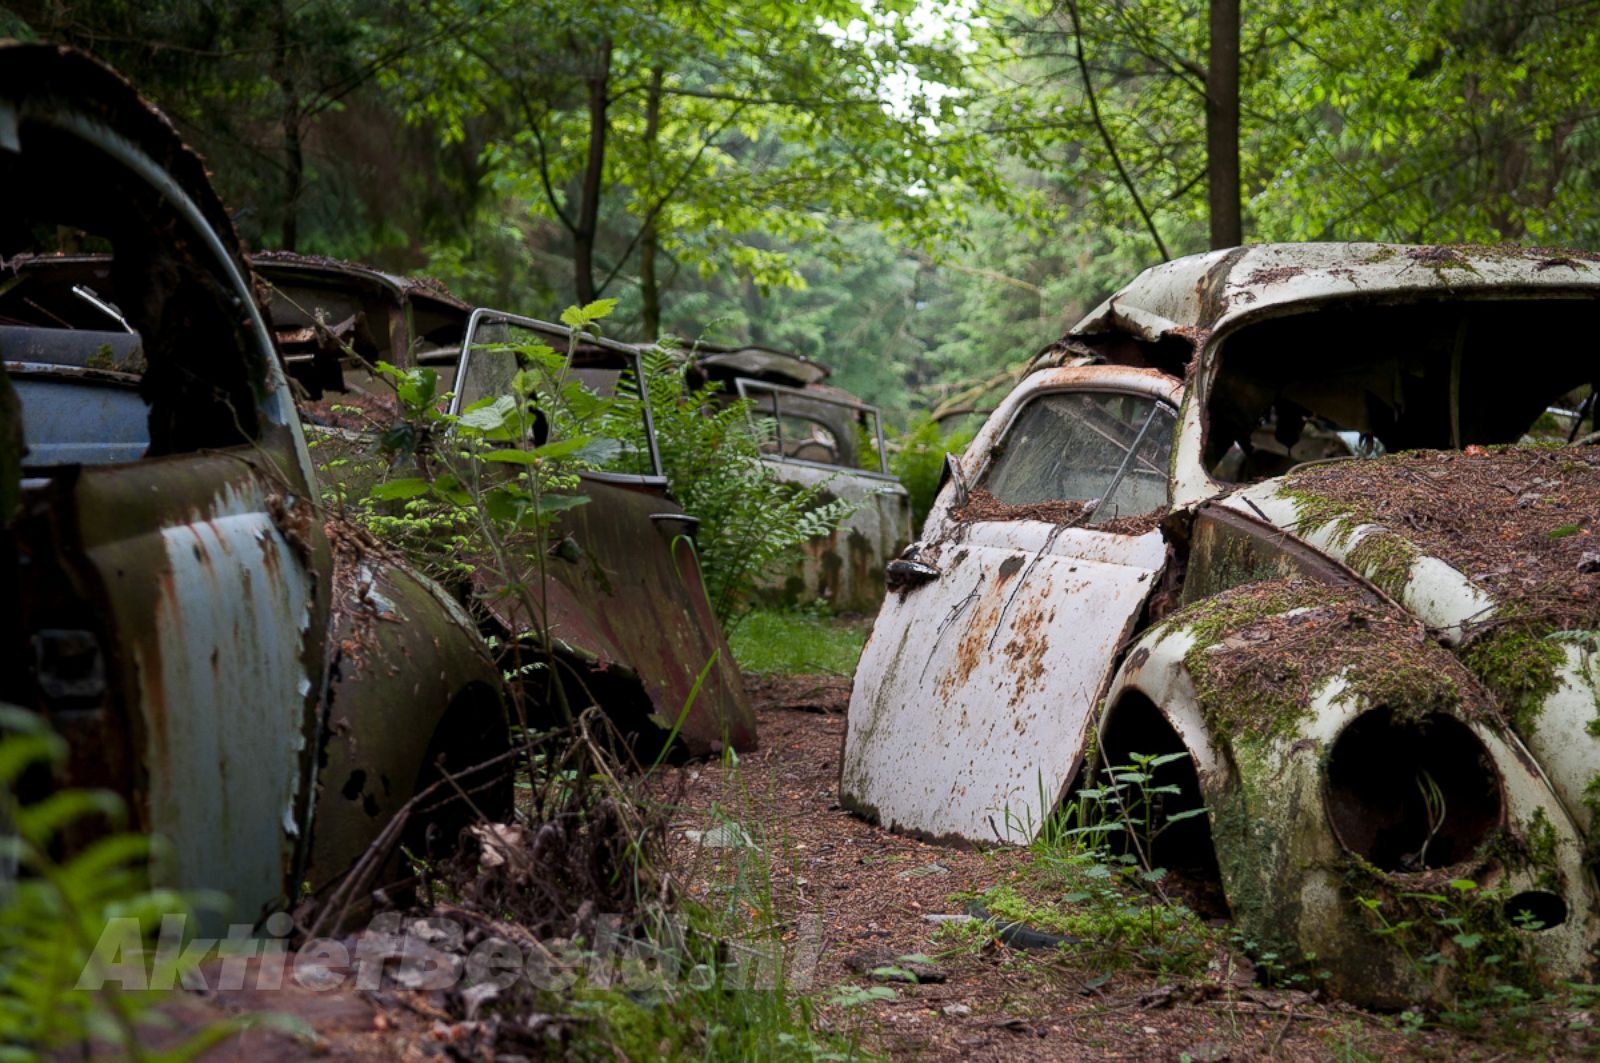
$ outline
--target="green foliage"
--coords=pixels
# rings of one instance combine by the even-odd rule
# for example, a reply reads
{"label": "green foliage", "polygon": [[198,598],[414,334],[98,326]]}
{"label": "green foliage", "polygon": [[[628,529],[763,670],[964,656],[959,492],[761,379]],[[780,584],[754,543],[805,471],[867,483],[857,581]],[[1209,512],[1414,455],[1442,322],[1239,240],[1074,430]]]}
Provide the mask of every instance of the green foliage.
{"label": "green foliage", "polygon": [[689,389],[680,356],[670,350],[652,349],[643,355],[651,409],[665,473],[683,509],[700,520],[696,543],[709,599],[718,618],[726,627],[748,607],[749,592],[763,573],[808,540],[827,535],[854,511],[850,502],[828,499],[826,482],[806,489],[779,481],[762,458],[761,437],[752,425],[749,400],[728,401],[707,390]]}
{"label": "green foliage", "polygon": [[959,429],[946,435],[939,423],[931,419],[920,420],[890,441],[890,468],[909,493],[913,510],[913,529],[921,529],[937,493],[947,454],[961,455],[976,432],[971,429]]}
{"label": "green foliage", "polygon": [[1193,975],[1204,969],[1219,944],[1217,935],[1184,905],[1168,897],[1162,884],[1169,872],[1154,862],[1158,841],[1171,824],[1206,814],[1204,807],[1164,813],[1163,801],[1179,795],[1178,787],[1156,782],[1156,770],[1188,754],[1130,754],[1128,763],[1102,767],[1103,785],[1082,789],[1042,825],[1031,846],[1030,891],[1048,898],[1035,903],[1009,884],[989,890],[977,898],[991,915],[1069,937],[1063,948],[1078,959],[1103,972],[1129,967],[1165,974]]}
{"label": "green foliage", "polygon": [[1502,624],[1474,639],[1462,652],[1462,661],[1484,684],[1496,698],[1507,719],[1525,740],[1533,735],[1545,700],[1558,686],[1558,670],[1564,659],[1564,652],[1559,642],[1541,635],[1527,624],[1514,622]]}
{"label": "green foliage", "polygon": [[848,676],[853,674],[866,638],[867,624],[837,619],[820,610],[782,610],[754,609],[745,615],[728,634],[731,651],[744,672],[803,675],[823,673]]}
{"label": "green foliage", "polygon": [[1513,892],[1506,886],[1484,887],[1469,879],[1453,879],[1440,891],[1408,891],[1388,897],[1358,897],[1358,904],[1371,915],[1376,935],[1393,943],[1418,979],[1438,980],[1448,989],[1441,1018],[1454,1025],[1474,1026],[1490,1012],[1516,1013],[1543,995],[1532,934],[1544,926],[1527,911],[1508,912],[1505,907]]}
{"label": "green foliage", "polygon": [[[0,704],[0,1061],[56,1059],[92,1040],[128,1059],[152,1059],[141,1048],[164,992],[145,983],[146,959],[140,950],[153,950],[163,915],[191,916],[191,900],[171,891],[149,887],[147,868],[153,847],[149,838],[119,830],[125,817],[121,801],[106,791],[64,790],[26,803],[19,795],[26,778],[42,778],[65,761],[67,744],[36,714]],[[234,1023],[200,1030],[159,1059],[190,1059],[237,1029]],[[65,832],[99,825],[111,827],[62,863],[50,854]],[[131,920],[137,931],[124,937],[114,956],[96,948],[112,919]],[[111,977],[99,965],[106,962],[136,965],[135,987]]]}

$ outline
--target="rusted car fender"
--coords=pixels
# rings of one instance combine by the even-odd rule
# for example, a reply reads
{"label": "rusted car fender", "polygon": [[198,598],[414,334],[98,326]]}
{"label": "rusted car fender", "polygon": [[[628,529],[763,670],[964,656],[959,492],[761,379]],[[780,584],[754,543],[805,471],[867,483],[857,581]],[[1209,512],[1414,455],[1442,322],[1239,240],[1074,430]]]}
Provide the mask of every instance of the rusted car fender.
{"label": "rusted car fender", "polygon": [[[341,875],[363,854],[375,834],[416,794],[448,772],[454,775],[496,758],[511,747],[500,673],[469,616],[445,591],[398,562],[362,530],[332,521],[325,527],[334,557],[333,623],[330,633],[326,722],[308,877],[314,890]],[[406,828],[405,844],[419,855],[434,842],[447,846],[472,811],[464,802],[451,801],[443,813],[422,815]],[[510,811],[512,774],[505,766],[473,775],[463,784],[478,809],[492,818]]]}
{"label": "rusted car fender", "polygon": [[[1128,753],[1188,752],[1192,767],[1190,800],[1204,802],[1209,846],[1234,920],[1246,935],[1291,963],[1313,956],[1329,973],[1329,987],[1346,1000],[1391,1007],[1440,997],[1448,968],[1418,964],[1406,958],[1451,951],[1455,931],[1423,915],[1409,928],[1410,944],[1379,930],[1413,917],[1410,894],[1451,894],[1453,881],[1502,890],[1541,913],[1559,912],[1559,925],[1523,935],[1552,978],[1587,978],[1600,937],[1599,900],[1579,831],[1528,751],[1492,711],[1474,711],[1491,703],[1482,689],[1462,689],[1458,708],[1431,706],[1421,732],[1447,756],[1486,758],[1500,783],[1481,808],[1446,809],[1466,823],[1457,862],[1417,871],[1381,867],[1362,853],[1389,824],[1379,803],[1363,803],[1362,787],[1386,787],[1382,773],[1397,766],[1365,755],[1400,737],[1392,710],[1373,697],[1366,671],[1409,666],[1471,685],[1447,649],[1428,639],[1389,649],[1381,665],[1360,665],[1326,677],[1303,710],[1282,721],[1223,719],[1200,693],[1206,678],[1195,675],[1196,651],[1226,654],[1258,619],[1220,630],[1206,624],[1208,602],[1176,612],[1137,641],[1113,678],[1098,729],[1102,762],[1123,763]],[[1360,740],[1359,751],[1341,744]]]}

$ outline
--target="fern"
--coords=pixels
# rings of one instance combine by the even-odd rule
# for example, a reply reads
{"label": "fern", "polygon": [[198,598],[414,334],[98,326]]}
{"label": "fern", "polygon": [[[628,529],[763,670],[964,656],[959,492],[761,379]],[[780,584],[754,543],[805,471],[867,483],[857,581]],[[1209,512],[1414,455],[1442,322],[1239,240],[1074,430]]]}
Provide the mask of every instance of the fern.
{"label": "fern", "polygon": [[761,576],[803,543],[830,534],[854,511],[855,503],[830,498],[827,482],[806,489],[779,481],[762,457],[763,436],[753,423],[749,400],[729,401],[717,392],[692,390],[687,386],[682,356],[670,349],[652,348],[642,356],[663,468],[679,504],[700,522],[697,545],[702,574],[714,612],[726,627],[748,608],[751,591]]}
{"label": "fern", "polygon": [[[63,790],[26,804],[16,795],[22,779],[64,762],[67,744],[36,715],[10,705],[0,705],[0,1062],[59,1058],[64,1051],[95,1043],[97,1056],[113,1045],[124,1059],[144,1059],[140,1033],[154,1018],[152,1010],[165,994],[109,978],[99,989],[79,989],[80,975],[90,973],[96,946],[113,918],[136,921],[138,943],[148,950],[165,915],[192,915],[189,900],[173,891],[149,888],[146,869],[153,845],[145,836],[118,831],[104,834],[61,863],[49,853],[64,831],[82,822],[119,824],[125,814],[119,798],[106,791]],[[175,1049],[160,1054],[163,1059],[189,1059],[241,1028],[238,1021],[203,1028]]]}

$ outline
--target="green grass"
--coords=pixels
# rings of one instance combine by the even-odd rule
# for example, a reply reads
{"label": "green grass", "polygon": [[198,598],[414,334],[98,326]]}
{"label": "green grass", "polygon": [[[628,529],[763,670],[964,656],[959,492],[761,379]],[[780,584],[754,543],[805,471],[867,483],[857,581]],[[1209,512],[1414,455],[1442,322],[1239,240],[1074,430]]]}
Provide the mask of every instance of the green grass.
{"label": "green grass", "polygon": [[856,667],[871,620],[843,620],[815,610],[771,610],[757,609],[748,614],[733,627],[728,636],[735,659],[744,671],[758,673],[810,674],[826,673],[851,675]]}

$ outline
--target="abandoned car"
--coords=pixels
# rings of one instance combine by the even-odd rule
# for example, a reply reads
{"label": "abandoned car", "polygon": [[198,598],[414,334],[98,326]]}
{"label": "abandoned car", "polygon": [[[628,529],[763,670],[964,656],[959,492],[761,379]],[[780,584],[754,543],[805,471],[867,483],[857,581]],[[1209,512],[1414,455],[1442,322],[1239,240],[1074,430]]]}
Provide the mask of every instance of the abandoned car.
{"label": "abandoned car", "polygon": [[[840,794],[846,806],[897,830],[960,842],[1027,842],[1065,802],[1135,755],[1179,754],[1156,774],[1169,827],[1153,863],[1213,878],[1244,934],[1291,962],[1313,955],[1347,998],[1394,1005],[1428,997],[1482,925],[1506,929],[1551,978],[1592,977],[1600,924],[1594,860],[1600,793],[1600,450],[1594,434],[1600,259],[1567,251],[1328,244],[1257,246],[1182,259],[1147,270],[1044,352],[949,472],[918,542],[890,567],[891,591],[861,660],[850,703]],[[1462,911],[1439,920],[1413,911],[1449,894]]]}
{"label": "abandoned car", "polygon": [[825,495],[851,502],[855,510],[828,536],[810,541],[788,571],[775,572],[761,587],[764,596],[790,605],[822,600],[840,612],[873,612],[882,600],[884,566],[909,543],[914,532],[910,496],[889,470],[879,411],[841,389],[824,383],[831,369],[806,357],[755,346],[729,348],[699,344],[689,365],[691,384],[719,386],[726,396],[747,398],[772,431],[765,459],[777,479],[806,489],[822,485]]}
{"label": "abandoned car", "polygon": [[[600,704],[623,731],[651,741],[670,732],[691,756],[754,746],[757,731],[742,679],[706,597],[692,543],[695,522],[669,496],[646,402],[639,402],[636,435],[644,445],[619,450],[603,469],[581,472],[578,490],[588,502],[563,514],[552,538],[571,544],[546,559],[541,598],[560,672],[572,705]],[[564,353],[572,346],[571,372],[598,395],[637,388],[643,377],[637,348],[581,333],[574,345],[568,327],[487,309],[473,309],[433,282],[398,277],[348,263],[281,253],[264,253],[253,258],[290,373],[307,391],[302,413],[313,423],[314,453],[339,451],[340,437],[355,443],[354,455],[369,454],[372,436],[398,419],[393,386],[375,373],[376,363],[436,369],[454,414],[505,391],[517,367],[516,347],[541,343]],[[518,614],[517,597],[497,594],[491,566],[479,569],[463,596],[482,604],[486,628],[507,646],[506,635],[534,628],[533,619]],[[364,490],[353,461],[335,473],[353,490]],[[540,565],[528,558],[528,582],[539,583]]]}
{"label": "abandoned car", "polygon": [[[9,192],[0,238],[0,356],[16,402],[0,408],[1,468],[21,468],[0,536],[0,700],[42,713],[69,743],[63,774],[27,785],[109,788],[127,800],[134,829],[166,837],[172,856],[154,869],[161,884],[226,893],[234,907],[208,920],[254,922],[346,871],[413,795],[438,778],[438,757],[458,773],[510,748],[502,678],[469,616],[447,595],[359,531],[325,520],[300,422],[232,226],[199,161],[168,123],[110,70],[72,51],[16,44],[0,49],[0,184]],[[484,810],[510,807],[508,772],[496,781],[467,778]],[[430,824],[417,816],[405,825],[414,846]],[[58,255],[64,244],[94,255]]]}

